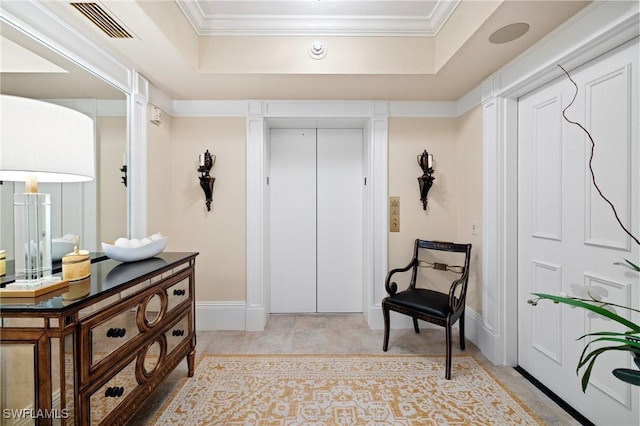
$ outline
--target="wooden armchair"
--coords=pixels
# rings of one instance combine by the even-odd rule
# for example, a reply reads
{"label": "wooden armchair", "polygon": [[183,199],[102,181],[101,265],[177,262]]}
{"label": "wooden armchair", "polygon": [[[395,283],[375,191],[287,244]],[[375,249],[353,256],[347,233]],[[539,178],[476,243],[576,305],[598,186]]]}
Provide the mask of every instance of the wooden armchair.
{"label": "wooden armchair", "polygon": [[[460,244],[445,242],[420,240],[416,239],[413,258],[409,264],[403,268],[392,269],[386,277],[385,288],[389,296],[382,300],[382,307],[385,327],[383,347],[384,352],[388,349],[390,326],[390,310],[413,317],[414,331],[419,334],[418,319],[445,327],[446,331],[446,362],[445,379],[451,379],[451,349],[452,325],[459,319],[460,346],[463,351],[465,347],[464,328],[464,316],[466,295],[468,283],[471,244]],[[432,289],[420,288],[416,285],[419,268],[433,269],[426,274],[428,278],[436,273],[450,275],[454,278],[449,287],[448,293]],[[399,291],[396,283],[391,281],[392,276],[398,272],[404,272],[412,270],[409,286],[406,290]],[[439,260],[446,255],[442,252],[464,253],[464,261],[462,265],[450,265]],[[445,277],[447,283],[451,277]]]}

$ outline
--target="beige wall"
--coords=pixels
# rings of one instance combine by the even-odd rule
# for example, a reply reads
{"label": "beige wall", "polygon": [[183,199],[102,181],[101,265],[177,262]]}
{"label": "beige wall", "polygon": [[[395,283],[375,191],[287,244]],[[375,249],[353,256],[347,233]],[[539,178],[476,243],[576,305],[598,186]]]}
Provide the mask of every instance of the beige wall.
{"label": "beige wall", "polygon": [[[411,259],[415,238],[439,240],[473,244],[470,285],[467,303],[477,313],[482,308],[479,275],[481,243],[479,226],[482,218],[482,109],[479,107],[458,118],[393,118],[389,120],[389,196],[400,196],[400,232],[389,232],[389,269],[405,266]],[[428,196],[427,211],[422,210],[418,180],[422,173],[416,157],[426,149],[434,158],[434,182]],[[406,285],[409,275],[402,278],[397,276],[398,286]],[[477,235],[472,235],[471,226],[476,223]]]}
{"label": "beige wall", "polygon": [[[390,118],[389,122],[388,185],[389,196],[400,196],[400,232],[389,232],[388,255],[389,268],[404,266],[410,261],[413,249],[413,243],[416,238],[452,241],[457,237],[457,224],[455,220],[457,211],[456,134],[456,120],[447,118]],[[426,212],[422,207],[417,178],[423,174],[417,162],[417,158],[425,149],[434,156],[434,183],[428,195],[428,203]]]}
{"label": "beige wall", "polygon": [[[473,243],[469,290],[467,305],[480,314],[482,304],[480,284],[482,201],[482,109],[478,107],[458,118],[390,118],[389,123],[389,196],[400,196],[400,232],[389,232],[388,254],[389,268],[404,267],[411,258],[415,238]],[[426,150],[434,156],[434,183],[429,193],[426,213],[422,208],[417,178],[422,174],[416,156]],[[471,225],[476,223],[476,235],[472,235]],[[398,279],[399,286],[406,284]]]}
{"label": "beige wall", "polygon": [[169,237],[168,248],[173,250],[174,236],[179,227],[173,228],[171,207],[174,198],[173,181],[174,172],[172,161],[172,138],[173,118],[167,114],[163,114],[163,122],[159,125],[149,123],[147,131],[148,147],[148,158],[147,162],[148,174],[147,196],[148,219],[147,228],[149,234],[160,232]]}
{"label": "beige wall", "polygon": [[[161,126],[149,125],[149,211],[148,228],[150,233],[159,231],[170,237],[168,251],[200,251],[197,261],[197,300],[202,301],[244,301],[246,297],[246,211],[245,118],[173,118],[166,116]],[[389,233],[388,259],[390,268],[405,265],[410,260],[414,238],[449,240],[474,243],[468,306],[480,313],[480,284],[482,197],[482,111],[479,107],[458,118],[389,118],[389,195],[401,197],[400,233]],[[216,179],[211,213],[207,213],[204,204],[204,195],[198,184],[196,169],[198,157],[207,149],[218,157],[212,173]],[[426,149],[434,155],[435,181],[430,193],[427,211],[422,210],[417,179],[422,174],[415,157]],[[471,235],[471,223],[477,224],[477,235]]]}
{"label": "beige wall", "polygon": [[[457,240],[472,243],[472,254],[467,305],[477,313],[482,314],[481,286],[482,282],[482,229],[483,207],[482,201],[483,185],[483,159],[482,142],[483,126],[482,107],[478,106],[457,119],[456,143],[457,147],[457,172],[458,178],[457,199]],[[472,231],[472,225],[475,225],[475,236]]]}
{"label": "beige wall", "polygon": [[[246,215],[245,118],[194,118],[170,117],[166,116],[161,126],[149,125],[148,136],[148,148],[149,160],[148,227],[149,233],[161,232],[169,237],[168,251],[196,251],[200,253],[196,261],[196,292],[198,301],[244,301],[246,297]],[[197,169],[198,157],[207,150],[218,157],[210,175],[216,178],[213,193],[211,212],[206,211],[204,194],[199,185]]]}

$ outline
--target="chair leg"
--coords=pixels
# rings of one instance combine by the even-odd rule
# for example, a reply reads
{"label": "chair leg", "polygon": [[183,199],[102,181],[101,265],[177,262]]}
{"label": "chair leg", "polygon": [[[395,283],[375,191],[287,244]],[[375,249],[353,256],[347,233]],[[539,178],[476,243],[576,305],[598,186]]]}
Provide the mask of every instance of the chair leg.
{"label": "chair leg", "polygon": [[445,326],[446,330],[446,362],[445,375],[445,379],[450,380],[451,376],[451,366],[452,350],[451,333],[452,333],[450,323]]}
{"label": "chair leg", "polygon": [[413,320],[413,322],[415,333],[419,334],[420,332],[418,324],[418,322],[417,318],[414,317]]}
{"label": "chair leg", "polygon": [[384,328],[383,350],[385,353],[388,349],[388,347],[390,328],[390,320],[389,309],[387,305],[386,305],[383,300],[382,305],[382,307],[384,324],[385,330]]}
{"label": "chair leg", "polygon": [[465,314],[463,311],[459,319],[459,328],[460,342],[460,346],[461,350],[465,350]]}

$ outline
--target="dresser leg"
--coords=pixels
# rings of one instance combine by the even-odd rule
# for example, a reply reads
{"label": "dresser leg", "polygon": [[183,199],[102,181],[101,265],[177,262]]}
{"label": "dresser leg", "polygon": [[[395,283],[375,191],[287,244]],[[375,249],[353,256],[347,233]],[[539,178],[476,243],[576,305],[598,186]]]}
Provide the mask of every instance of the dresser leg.
{"label": "dresser leg", "polygon": [[193,377],[194,375],[194,371],[195,353],[195,349],[190,352],[187,355],[188,373],[188,377]]}

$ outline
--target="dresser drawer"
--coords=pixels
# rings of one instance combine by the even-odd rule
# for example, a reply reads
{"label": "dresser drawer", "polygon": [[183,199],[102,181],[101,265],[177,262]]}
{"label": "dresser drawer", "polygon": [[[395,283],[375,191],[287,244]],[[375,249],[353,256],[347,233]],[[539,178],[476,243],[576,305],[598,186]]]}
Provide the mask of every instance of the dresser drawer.
{"label": "dresser drawer", "polygon": [[172,285],[166,289],[168,302],[167,310],[170,311],[174,309],[182,303],[191,299],[190,288],[189,276],[187,276],[173,285]]}
{"label": "dresser drawer", "polygon": [[129,341],[140,334],[136,321],[137,309],[136,305],[117,314],[101,322],[90,328],[89,334],[90,348],[90,366],[92,367],[104,359],[108,357]]}
{"label": "dresser drawer", "polygon": [[158,288],[148,290],[128,300],[121,301],[121,306],[117,305],[102,313],[93,316],[89,319],[81,323],[81,350],[84,358],[90,362],[83,370],[82,375],[83,384],[98,370],[105,368],[120,356],[125,355],[131,351],[131,346],[144,340],[148,334],[163,326],[167,310],[167,298],[165,290]]}
{"label": "dresser drawer", "polygon": [[136,359],[134,359],[115,375],[89,396],[89,402],[90,424],[95,425],[101,424],[107,417],[126,401],[127,397],[134,392],[138,385],[135,372],[136,366]]}
{"label": "dresser drawer", "polygon": [[165,334],[165,337],[167,345],[167,354],[171,355],[174,350],[184,341],[193,338],[189,330],[193,330],[193,316],[190,308]]}

